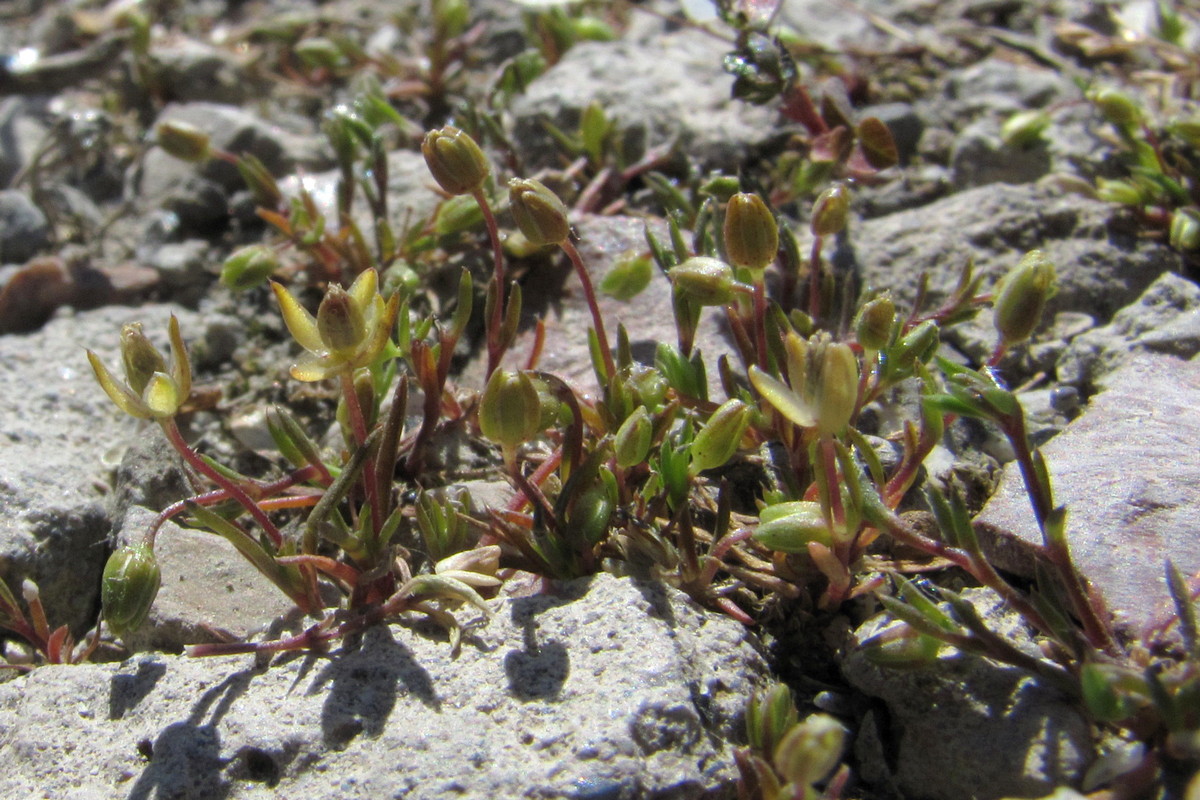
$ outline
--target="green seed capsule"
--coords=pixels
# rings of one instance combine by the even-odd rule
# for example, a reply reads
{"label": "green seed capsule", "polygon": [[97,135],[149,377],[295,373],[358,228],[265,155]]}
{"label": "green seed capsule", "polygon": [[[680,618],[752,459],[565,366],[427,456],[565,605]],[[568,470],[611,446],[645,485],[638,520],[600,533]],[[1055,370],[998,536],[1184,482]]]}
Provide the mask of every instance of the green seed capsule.
{"label": "green seed capsule", "polygon": [[160,122],[155,126],[155,142],[167,153],[185,162],[194,163],[206,160],[211,156],[212,149],[209,135],[194,126],[187,123],[169,120]]}
{"label": "green seed capsule", "polygon": [[470,135],[453,126],[445,126],[441,129],[428,132],[422,143],[422,153],[431,172],[442,189],[453,195],[471,194],[480,188],[489,175],[489,166],[485,155]]}
{"label": "green seed capsule", "polygon": [[553,191],[536,179],[512,179],[509,183],[510,210],[522,234],[534,245],[541,246],[563,243],[569,237],[570,231],[567,208]]}
{"label": "green seed capsule", "polygon": [[114,634],[123,638],[138,629],[147,617],[161,584],[161,573],[152,549],[147,545],[136,545],[122,548],[113,553],[105,567],[102,579],[102,601],[105,619]]}
{"label": "green seed capsule", "polygon": [[775,260],[779,246],[778,226],[774,217],[762,199],[756,194],[738,193],[730,199],[726,213],[723,232],[727,256],[735,266],[757,272],[763,270]]}
{"label": "green seed capsule", "polygon": [[994,313],[994,323],[1003,340],[1010,344],[1022,342],[1028,339],[1040,322],[1046,303],[1055,291],[1055,267],[1041,250],[1034,250],[1026,254],[1017,265],[1002,279],[995,292]]}

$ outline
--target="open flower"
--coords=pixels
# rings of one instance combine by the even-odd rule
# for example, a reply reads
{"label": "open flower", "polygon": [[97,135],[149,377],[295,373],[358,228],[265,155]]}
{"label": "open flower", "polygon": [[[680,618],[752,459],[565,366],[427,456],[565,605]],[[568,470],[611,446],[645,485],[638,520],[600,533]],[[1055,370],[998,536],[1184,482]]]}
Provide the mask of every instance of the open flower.
{"label": "open flower", "polygon": [[318,309],[316,317],[309,313],[290,292],[278,283],[272,283],[286,326],[293,337],[308,353],[300,362],[292,366],[290,372],[295,379],[302,381],[319,381],[369,365],[377,358],[387,344],[399,307],[398,296],[394,295],[386,303],[378,291],[377,273],[373,270],[366,270],[358,276],[348,291],[334,284],[328,290]]}
{"label": "open flower", "polygon": [[189,359],[181,337],[177,318],[172,314],[169,325],[169,335],[171,346],[171,364],[168,370],[164,357],[144,334],[140,323],[130,323],[122,327],[120,348],[126,383],[119,383],[95,353],[88,349],[87,356],[100,385],[117,406],[132,416],[144,419],[165,419],[175,416],[191,393],[191,371]]}
{"label": "open flower", "polygon": [[789,386],[755,366],[749,369],[750,381],[763,397],[790,421],[800,426],[817,428],[823,436],[840,434],[844,431],[852,415],[856,401],[859,370],[856,356],[847,344],[833,342],[828,334],[819,334],[806,340],[792,332],[787,335],[785,342]]}

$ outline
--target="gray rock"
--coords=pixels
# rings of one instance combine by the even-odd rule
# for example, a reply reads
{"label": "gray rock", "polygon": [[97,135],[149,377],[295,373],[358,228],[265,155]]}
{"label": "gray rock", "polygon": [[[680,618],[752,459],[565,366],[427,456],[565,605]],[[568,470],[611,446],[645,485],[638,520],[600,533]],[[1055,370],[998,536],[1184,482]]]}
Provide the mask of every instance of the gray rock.
{"label": "gray rock", "polygon": [[602,575],[561,586],[555,594],[494,601],[495,619],[469,632],[457,659],[442,638],[397,625],[369,630],[359,648],[330,655],[282,658],[265,670],[246,657],[199,659],[143,656],[118,664],[43,668],[0,686],[0,734],[7,766],[0,778],[0,795],[75,797],[83,784],[98,796],[201,798],[305,797],[317,800],[411,796],[425,798],[577,797],[644,798],[729,798],[737,780],[728,743],[741,741],[743,705],[765,674],[765,665],[737,622],[703,613],[678,592],[656,585]]}
{"label": "gray rock", "polygon": [[[887,710],[871,710],[863,721],[855,747],[864,781],[920,800],[959,800],[965,797],[987,800],[1005,797],[1042,797],[1061,784],[1078,783],[1093,758],[1092,732],[1085,716],[1055,689],[1048,687],[1020,669],[946,649],[931,666],[902,670],[879,667],[867,661],[862,643],[894,622],[882,614],[856,629],[841,669],[852,687],[879,701]],[[1032,639],[1016,614],[1006,609],[998,596],[984,589],[967,589],[963,594],[992,628],[1032,648]]]}
{"label": "gray rock", "polygon": [[512,138],[528,168],[565,165],[564,155],[542,125],[546,119],[565,131],[576,131],[582,110],[597,100],[624,133],[631,159],[639,157],[648,148],[675,143],[704,169],[723,169],[733,172],[750,147],[770,135],[776,111],[730,99],[731,77],[722,71],[722,58],[731,48],[729,44],[691,29],[662,35],[642,45],[627,41],[578,44],[511,104],[516,126]]}
{"label": "gray rock", "polygon": [[0,190],[0,264],[24,262],[48,246],[50,242],[51,230],[50,224],[42,212],[24,192],[16,190]]}
{"label": "gray rock", "polygon": [[189,239],[182,242],[165,244],[144,255],[147,264],[159,272],[164,287],[176,301],[190,305],[198,301],[207,287],[213,283],[220,264],[215,261],[209,244],[201,239]]}
{"label": "gray rock", "polygon": [[[258,158],[273,175],[287,175],[299,165],[309,166],[321,163],[320,146],[313,137],[291,132],[236,107],[214,103],[196,102],[166,106],[155,122],[170,121],[191,125],[208,134],[214,148],[236,155],[249,154]],[[156,146],[148,150],[135,180],[137,191],[148,206],[165,207],[179,216],[180,222],[189,227],[203,227],[228,214],[228,196],[245,185],[237,169],[226,161],[213,159],[201,164],[192,164],[176,159]]]}
{"label": "gray rock", "polygon": [[959,188],[977,187],[993,183],[1031,183],[1045,175],[1051,169],[1051,157],[1045,143],[1037,142],[1024,146],[1011,146],[1004,143],[1000,135],[1000,120],[986,119],[968,125],[956,138],[951,155],[951,163],[954,185]]}
{"label": "gray rock", "polygon": [[1104,377],[1139,352],[1155,352],[1189,358],[1200,352],[1200,286],[1172,272],[1162,275],[1133,303],[1117,312],[1108,325],[1088,331],[1071,339],[1055,365],[1059,381],[1083,388],[1089,388],[1103,381]]}
{"label": "gray rock", "polygon": [[[264,630],[277,620],[294,610],[294,604],[224,539],[208,531],[185,528],[168,521],[159,529],[155,542],[155,553],[162,575],[162,586],[146,621],[138,631],[124,641],[134,651],[153,650],[179,652],[186,645],[247,638]],[[122,527],[115,534],[114,547],[139,542],[156,517],[155,511],[134,506],[124,515]]]}
{"label": "gray rock", "polygon": [[[1068,508],[1067,535],[1076,564],[1102,595],[1120,630],[1136,635],[1171,609],[1164,576],[1164,563],[1169,558],[1188,576],[1200,569],[1200,549],[1195,516],[1196,487],[1200,486],[1200,457],[1193,443],[1200,434],[1195,408],[1200,401],[1200,364],[1161,355],[1139,354],[1107,379],[1107,390],[1094,398],[1084,413],[1041,450],[1049,467],[1056,502]],[[982,543],[996,567],[1032,577],[1034,562],[1030,546],[1042,542],[1016,465],[1008,465],[995,494],[975,522]]]}
{"label": "gray rock", "polygon": [[47,100],[43,97],[31,97],[11,96],[0,100],[0,186],[9,186],[13,178],[29,164],[48,131],[46,106]]}
{"label": "gray rock", "polygon": [[160,45],[151,48],[148,57],[157,82],[161,84],[169,98],[175,102],[209,102],[227,104],[238,104],[246,101],[251,94],[265,88],[255,85],[234,55],[228,51],[177,35]]}
{"label": "gray rock", "polygon": [[[977,273],[985,275],[985,291],[1030,249],[1043,249],[1057,268],[1059,292],[1048,304],[1048,316],[1064,310],[1084,312],[1106,319],[1138,296],[1161,273],[1180,268],[1179,256],[1164,246],[1142,240],[1111,227],[1111,206],[1078,196],[1054,194],[1038,187],[995,184],[961,192],[923,207],[852,225],[848,236],[840,242],[834,259],[860,271],[867,285],[890,289],[899,302],[912,301],[921,272],[929,272],[931,303],[943,298],[952,290],[962,265],[973,259]],[[990,327],[990,315],[984,313],[978,323]]]}
{"label": "gray rock", "polygon": [[[15,588],[27,576],[39,584],[53,624],[70,623],[77,631],[93,622],[110,523],[105,503],[102,462],[112,450],[135,435],[135,423],[116,408],[97,385],[84,353],[85,346],[94,349],[112,369],[117,369],[120,325],[128,320],[144,320],[146,333],[164,348],[168,306],[151,306],[138,309],[111,307],[53,319],[41,330],[25,335],[0,335],[0,478],[0,578]],[[144,429],[147,436],[158,432]]]}

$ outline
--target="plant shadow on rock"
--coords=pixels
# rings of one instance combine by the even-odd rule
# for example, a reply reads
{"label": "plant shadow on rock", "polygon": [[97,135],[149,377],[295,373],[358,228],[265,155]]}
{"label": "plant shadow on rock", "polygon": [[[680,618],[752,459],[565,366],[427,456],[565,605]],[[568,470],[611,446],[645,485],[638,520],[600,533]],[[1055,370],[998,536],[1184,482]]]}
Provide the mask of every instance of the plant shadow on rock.
{"label": "plant shadow on rock", "polygon": [[511,617],[514,624],[522,629],[523,648],[510,650],[504,657],[504,667],[511,694],[522,701],[557,701],[570,672],[570,662],[568,648],[555,638],[538,643],[537,634],[538,626],[535,616],[552,608],[563,606],[580,599],[586,594],[591,580],[583,579],[555,586],[552,593],[514,599],[511,603]]}
{"label": "plant shadow on rock", "polygon": [[310,695],[319,691],[328,683],[332,684],[323,706],[321,722],[325,746],[340,751],[362,732],[373,738],[381,735],[395,706],[399,684],[431,710],[440,711],[441,704],[429,673],[417,663],[409,649],[395,639],[387,627],[375,626],[363,633],[361,644],[354,650],[335,657],[313,681],[308,690]]}
{"label": "plant shadow on rock", "polygon": [[[233,787],[221,774],[231,760],[221,758],[218,725],[235,700],[246,692],[253,677],[263,669],[249,669],[234,674],[203,694],[186,720],[168,725],[159,734],[149,749],[149,763],[128,794],[128,800],[147,800],[152,797],[163,796],[205,797],[209,800],[221,800],[229,796]],[[215,703],[211,716],[208,709]]]}
{"label": "plant shadow on rock", "polygon": [[166,671],[166,664],[148,659],[139,661],[135,674],[115,674],[110,681],[109,720],[121,720],[128,711],[135,708],[143,699],[149,695]]}

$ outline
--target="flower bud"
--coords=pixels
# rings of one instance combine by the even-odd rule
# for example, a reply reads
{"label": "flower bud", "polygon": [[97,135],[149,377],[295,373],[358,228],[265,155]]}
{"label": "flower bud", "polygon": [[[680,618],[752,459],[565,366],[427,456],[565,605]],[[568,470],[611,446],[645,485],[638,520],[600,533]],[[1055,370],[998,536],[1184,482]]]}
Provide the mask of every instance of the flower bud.
{"label": "flower bud", "polygon": [[1172,217],[1169,230],[1169,242],[1172,247],[1181,251],[1188,251],[1200,249],[1200,211],[1194,207],[1186,207],[1175,211]]}
{"label": "flower bud", "polygon": [[1043,110],[1025,110],[1013,114],[1002,124],[1000,133],[1002,141],[1010,147],[1024,147],[1029,146],[1039,140],[1051,122],[1049,115]]}
{"label": "flower bud", "polygon": [[738,399],[731,399],[714,411],[705,425],[696,435],[690,446],[690,473],[695,475],[702,471],[722,466],[733,456],[749,423],[751,408]]}
{"label": "flower bud", "polygon": [[479,408],[479,426],[484,436],[499,443],[508,455],[514,452],[518,446],[531,439],[538,433],[541,417],[541,400],[536,387],[527,373],[496,369],[490,378],[481,398]]}
{"label": "flower bud", "polygon": [[694,256],[669,269],[668,275],[675,288],[689,300],[699,306],[717,306],[726,305],[734,300],[735,291],[742,285],[735,281],[733,270],[729,265],[719,259],[702,256]]}
{"label": "flower bud", "polygon": [[141,323],[135,322],[122,326],[120,348],[127,383],[137,396],[142,394],[156,373],[164,374],[168,371],[163,356],[143,333]]}
{"label": "flower bud", "polygon": [[607,484],[602,481],[590,487],[574,500],[568,518],[568,523],[571,527],[575,536],[593,545],[601,541],[608,532],[612,514],[615,508],[615,499]]}
{"label": "flower bud", "polygon": [[820,194],[814,204],[812,212],[811,227],[812,232],[815,236],[822,237],[833,235],[840,232],[845,228],[847,223],[851,196],[849,189],[843,184],[838,183],[828,188]]}
{"label": "flower bud", "polygon": [[320,337],[333,353],[353,352],[365,337],[366,325],[361,311],[342,287],[335,284],[330,286],[318,309],[317,318],[317,325]]}
{"label": "flower bud", "polygon": [[775,260],[779,245],[778,227],[774,216],[757,194],[738,193],[730,199],[726,213],[723,232],[726,254],[735,266],[757,272],[764,269]]}
{"label": "flower bud", "polygon": [[453,195],[470,194],[481,188],[489,173],[489,165],[482,151],[470,135],[453,126],[445,126],[441,129],[428,132],[422,143],[422,153],[433,176],[442,189]]}
{"label": "flower bud", "polygon": [[159,147],[175,158],[191,163],[197,163],[208,159],[213,154],[209,135],[194,126],[183,122],[166,120],[158,123],[155,128],[155,140]]}
{"label": "flower bud", "polygon": [[878,351],[884,349],[890,342],[895,319],[895,306],[890,296],[886,294],[875,298],[864,304],[855,316],[854,325],[857,341],[866,350]]}
{"label": "flower bud", "polygon": [[828,546],[832,546],[832,535],[819,501],[791,501],[775,504],[762,509],[759,523],[753,535],[756,540],[774,551],[797,554],[808,552],[808,542],[815,541]]}
{"label": "flower bud", "polygon": [[260,245],[251,245],[237,250],[226,259],[222,268],[220,279],[223,284],[234,291],[242,291],[262,285],[275,271],[279,265],[279,260],[273,248]]}
{"label": "flower bud", "polygon": [[1027,340],[1041,320],[1046,303],[1055,291],[1055,268],[1042,251],[1034,250],[1026,254],[1014,269],[1002,278],[995,291],[994,310],[994,324],[1004,342],[1010,344]]}
{"label": "flower bud", "polygon": [[1126,94],[1112,87],[1102,87],[1088,92],[1087,97],[1107,121],[1123,130],[1128,130],[1140,124],[1142,119],[1142,113],[1134,101]]}
{"label": "flower bud", "polygon": [[785,684],[779,683],[773,685],[767,690],[755,693],[748,704],[746,716],[747,736],[750,746],[759,754],[769,758],[775,751],[779,743],[784,737],[798,722],[798,716],[791,692]]}
{"label": "flower bud", "polygon": [[1168,131],[1173,135],[1181,139],[1193,148],[1200,148],[1200,118],[1194,118],[1190,119],[1179,119],[1171,121],[1167,126]]}
{"label": "flower bud", "polygon": [[292,51],[308,69],[317,69],[321,68],[331,70],[336,69],[342,62],[343,58],[342,51],[334,41],[324,37],[310,37],[293,44]]}
{"label": "flower bud", "polygon": [[829,775],[840,761],[845,742],[846,730],[836,719],[824,714],[814,714],[788,732],[778,746],[774,755],[775,767],[787,782],[795,786],[809,787],[819,782]]}
{"label": "flower bud", "polygon": [[843,343],[834,343],[826,332],[805,340],[793,334],[784,342],[788,357],[788,376],[794,391],[800,392],[812,410],[815,425],[823,435],[841,433],[849,423],[857,398],[859,375],[857,359],[849,346]]}
{"label": "flower bud", "polygon": [[1136,184],[1130,181],[1099,178],[1096,185],[1096,195],[1101,200],[1118,204],[1137,207],[1145,204],[1149,201],[1143,190]]}
{"label": "flower bud", "polygon": [[534,179],[511,179],[509,183],[510,209],[519,229],[530,242],[538,246],[560,244],[568,238],[570,231],[567,209],[558,196],[542,183]]}
{"label": "flower bud", "polygon": [[940,343],[940,331],[936,322],[932,320],[925,320],[906,333],[888,353],[889,365],[894,364],[900,369],[911,371],[915,360],[925,364],[930,359]]}
{"label": "flower bud", "polygon": [[619,467],[626,469],[641,463],[646,459],[653,439],[653,426],[647,409],[643,406],[638,406],[619,428],[614,436],[614,446],[616,462]]}
{"label": "flower bud", "polygon": [[111,555],[104,569],[102,580],[102,601],[105,617],[112,632],[119,637],[123,638],[137,630],[145,620],[155,599],[161,583],[161,574],[152,548],[147,544],[122,547]]}

